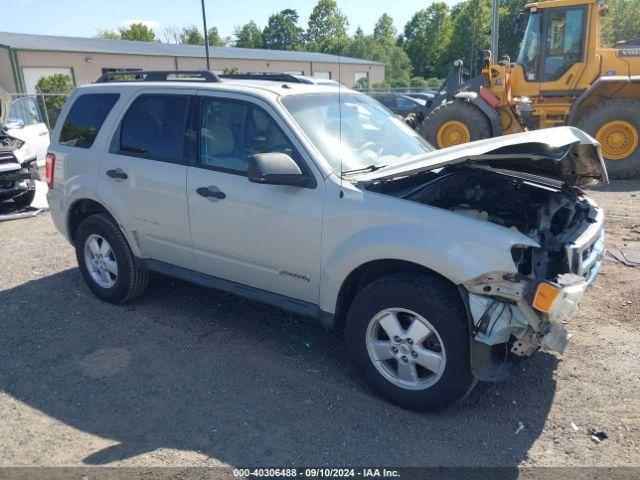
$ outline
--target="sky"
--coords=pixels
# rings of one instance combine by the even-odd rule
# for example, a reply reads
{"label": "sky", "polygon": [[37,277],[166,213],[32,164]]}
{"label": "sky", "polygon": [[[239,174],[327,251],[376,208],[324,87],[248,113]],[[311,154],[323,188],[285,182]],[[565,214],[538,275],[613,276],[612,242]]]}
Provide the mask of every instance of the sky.
{"label": "sky", "polygon": [[[0,0],[4,6],[0,21],[0,31],[39,34],[92,37],[100,30],[114,30],[133,21],[143,21],[158,33],[163,27],[194,24],[200,26],[202,22],[200,0]],[[300,25],[306,27],[309,15],[318,0],[205,0],[208,26],[217,26],[222,37],[232,35],[234,27],[254,20],[260,27],[264,26],[271,14],[286,8],[295,8],[300,16]],[[349,20],[351,34],[359,25],[367,33],[371,33],[377,19],[385,12],[393,17],[399,33],[403,31],[404,26],[416,11],[427,7],[433,0],[337,0],[339,7]],[[456,0],[446,0],[452,5]]]}

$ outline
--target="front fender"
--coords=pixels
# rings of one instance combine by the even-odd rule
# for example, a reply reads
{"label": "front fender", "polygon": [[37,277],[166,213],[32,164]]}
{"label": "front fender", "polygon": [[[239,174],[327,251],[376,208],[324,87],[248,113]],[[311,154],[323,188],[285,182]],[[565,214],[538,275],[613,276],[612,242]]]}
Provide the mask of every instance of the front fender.
{"label": "front fender", "polygon": [[[493,224],[444,210],[376,193],[358,191],[351,194],[346,191],[342,201],[346,202],[333,214],[329,212],[330,220],[325,222],[325,236],[323,240],[323,253],[320,302],[323,310],[334,314],[339,291],[347,276],[361,265],[378,260],[399,260],[416,264],[436,272],[457,285],[488,272],[497,271],[516,272],[511,253],[513,245],[540,246],[537,242],[521,233]],[[347,214],[352,199],[355,212],[369,203],[370,207],[354,215]],[[330,201],[326,210],[333,209]]]}

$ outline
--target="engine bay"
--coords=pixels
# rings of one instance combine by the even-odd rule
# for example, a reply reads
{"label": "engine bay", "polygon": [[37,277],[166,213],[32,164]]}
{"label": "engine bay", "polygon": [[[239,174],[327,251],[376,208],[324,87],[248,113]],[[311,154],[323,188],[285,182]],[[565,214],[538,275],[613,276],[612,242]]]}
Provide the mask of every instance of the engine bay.
{"label": "engine bay", "polygon": [[511,174],[480,166],[460,165],[446,168],[437,173],[431,172],[419,183],[406,178],[403,185],[397,184],[398,190],[393,193],[393,187],[387,184],[384,190],[401,198],[444,209],[482,221],[490,222],[523,233],[541,244],[541,249],[514,249],[513,255],[520,274],[550,279],[568,271],[565,256],[565,244],[573,238],[577,238],[588,226],[591,218],[591,205],[583,198],[581,190],[554,181],[539,183],[517,174]]}

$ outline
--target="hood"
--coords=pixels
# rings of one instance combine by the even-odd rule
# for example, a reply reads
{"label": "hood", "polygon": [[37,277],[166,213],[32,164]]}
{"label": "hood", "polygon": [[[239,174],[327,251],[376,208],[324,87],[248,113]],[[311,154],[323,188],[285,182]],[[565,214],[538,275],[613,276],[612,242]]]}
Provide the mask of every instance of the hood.
{"label": "hood", "polygon": [[7,118],[12,101],[11,97],[5,90],[0,87],[0,127],[5,125],[5,122]]}
{"label": "hood", "polygon": [[434,151],[402,163],[377,170],[357,177],[357,182],[365,184],[407,176],[458,164],[467,163],[503,170],[524,173],[555,180],[573,186],[596,182],[608,183],[608,177],[598,142],[582,130],[572,127],[556,127],[487,139]]}

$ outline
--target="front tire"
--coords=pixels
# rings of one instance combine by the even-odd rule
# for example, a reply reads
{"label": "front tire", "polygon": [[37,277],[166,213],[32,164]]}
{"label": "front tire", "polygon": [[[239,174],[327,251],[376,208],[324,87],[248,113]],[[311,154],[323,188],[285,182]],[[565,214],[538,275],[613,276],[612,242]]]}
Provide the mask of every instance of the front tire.
{"label": "front tire", "polygon": [[415,274],[392,274],[378,280],[361,290],[354,300],[348,313],[346,331],[348,352],[356,368],[372,388],[395,404],[415,410],[433,411],[448,407],[466,396],[475,382],[470,370],[469,349],[469,337],[465,310],[455,290],[439,279]]}
{"label": "front tire", "polygon": [[630,99],[620,98],[605,101],[588,110],[578,121],[576,126],[593,136],[601,145],[603,156],[606,162],[607,170],[611,178],[625,178],[640,175],[640,119],[638,115],[640,111],[640,101]]}
{"label": "front tire", "polygon": [[135,266],[134,258],[125,237],[113,220],[107,214],[96,214],[88,217],[79,225],[75,238],[76,254],[80,270],[88,286],[97,297],[108,302],[118,304],[125,303],[141,295],[147,287],[148,281],[148,273]]}
{"label": "front tire", "polygon": [[453,100],[440,105],[431,112],[422,123],[419,132],[429,143],[438,148],[445,148],[457,145],[491,137],[491,127],[488,119],[475,105],[459,100]]}

